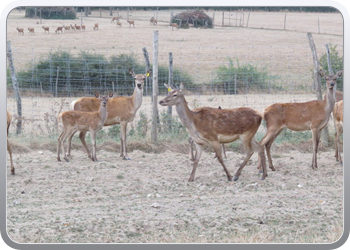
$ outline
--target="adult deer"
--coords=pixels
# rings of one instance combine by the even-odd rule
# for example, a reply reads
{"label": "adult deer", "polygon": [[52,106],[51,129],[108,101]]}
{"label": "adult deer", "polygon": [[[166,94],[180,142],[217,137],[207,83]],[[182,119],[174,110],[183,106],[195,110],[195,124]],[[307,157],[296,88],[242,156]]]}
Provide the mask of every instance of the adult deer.
{"label": "adult deer", "polygon": [[246,153],[246,157],[236,173],[234,180],[237,181],[242,170],[255,151],[258,151],[262,161],[263,172],[262,179],[266,178],[267,174],[265,162],[264,149],[255,139],[255,135],[262,121],[262,116],[256,111],[250,108],[245,107],[233,109],[223,109],[203,108],[197,112],[190,110],[184,96],[184,87],[182,83],[179,90],[175,89],[169,95],[158,103],[163,106],[175,106],[181,122],[187,129],[191,137],[195,142],[197,152],[192,171],[188,181],[194,181],[195,173],[202,151],[202,146],[207,145],[213,148],[219,161],[223,167],[229,181],[232,181],[232,177],[226,167],[223,161],[220,143],[229,143],[239,139],[243,142]]}
{"label": "adult deer", "polygon": [[[334,88],[336,85],[337,78],[342,75],[342,71],[338,71],[335,75],[327,75],[320,69],[319,74],[326,80],[327,90],[324,100],[316,100],[300,103],[276,103],[268,107],[264,111],[264,119],[266,122],[267,128],[267,132],[260,142],[261,145],[265,146],[269,163],[269,167],[274,171],[270,150],[273,143],[276,138],[282,131],[285,128],[295,131],[303,131],[310,130],[312,131],[313,151],[313,155],[311,167],[317,170],[317,153],[321,130],[327,125],[330,115],[333,110],[335,103],[335,94]],[[261,165],[259,161],[259,167],[261,170]]]}
{"label": "adult deer", "polygon": [[[195,154],[195,142],[190,136],[189,140],[190,146],[190,160],[193,161],[195,160],[197,152]],[[225,144],[222,143],[221,145],[222,147],[222,151],[225,158],[227,158],[226,153]],[[215,108],[206,107],[204,108],[199,108],[192,110],[195,112],[197,112],[201,110],[202,109],[213,109]],[[169,90],[169,85],[165,84],[165,85]],[[219,105],[218,109],[222,109]],[[216,155],[215,158],[217,157]]]}
{"label": "adult deer", "polygon": [[[143,93],[144,80],[150,74],[150,70],[145,74],[135,74],[130,68],[129,73],[135,78],[135,87],[133,95],[128,97],[124,96],[120,96],[116,97],[110,99],[107,105],[107,109],[108,115],[106,120],[103,126],[108,126],[117,124],[121,124],[121,136],[120,134],[121,141],[120,156],[125,160],[130,160],[127,154],[126,138],[126,134],[127,124],[133,120],[136,114],[142,103]],[[98,101],[94,98],[88,97],[84,97],[70,103],[72,110],[90,112],[98,110],[99,105]],[[70,156],[71,141],[73,134],[68,138],[68,156]],[[85,141],[85,136],[86,132],[80,132],[79,137],[82,142]]]}
{"label": "adult deer", "polygon": [[333,110],[333,114],[334,118],[336,131],[335,134],[335,153],[336,161],[339,161],[341,165],[342,164],[342,160],[340,150],[340,136],[342,135],[343,131],[343,99],[335,104],[335,106]]}
{"label": "adult deer", "polygon": [[135,21],[133,20],[127,20],[127,22],[129,23],[129,27],[130,29],[132,24],[135,29]]}
{"label": "adult deer", "polygon": [[11,124],[12,116],[10,112],[8,110],[7,113],[7,149],[9,153],[10,157],[11,167],[11,174],[14,175],[15,173],[15,169],[13,164],[12,153],[11,146],[8,140],[8,136],[10,124]]}
{"label": "adult deer", "polygon": [[78,131],[82,133],[90,132],[92,144],[92,155],[90,152],[84,140],[82,143],[88,155],[93,161],[97,161],[96,154],[96,133],[102,129],[105,122],[107,118],[107,103],[109,99],[114,95],[111,93],[107,96],[101,96],[97,93],[95,93],[95,98],[99,103],[99,110],[94,112],[68,111],[63,112],[59,114],[58,120],[63,126],[63,130],[58,139],[57,153],[57,157],[58,161],[61,161],[60,156],[60,150],[62,145],[63,155],[64,153],[64,159],[68,162],[68,158],[65,152],[64,145],[63,145],[66,138]]}

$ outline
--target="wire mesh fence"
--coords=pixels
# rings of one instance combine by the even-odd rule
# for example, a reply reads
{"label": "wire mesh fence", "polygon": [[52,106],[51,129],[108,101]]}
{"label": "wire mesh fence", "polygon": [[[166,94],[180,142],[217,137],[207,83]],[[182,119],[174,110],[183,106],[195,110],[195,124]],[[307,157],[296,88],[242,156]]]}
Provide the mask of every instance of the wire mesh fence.
{"label": "wire mesh fence", "polygon": [[[168,93],[163,84],[169,82],[169,52],[172,52],[174,59],[174,87],[178,87],[182,81],[186,88],[186,99],[191,109],[204,106],[230,108],[245,106],[254,108],[261,112],[266,107],[277,102],[302,102],[316,99],[313,75],[312,55],[305,34],[298,34],[305,37],[305,42],[288,44],[276,42],[247,42],[230,30],[231,43],[227,41],[225,27],[215,27],[218,36],[216,40],[212,38],[212,33],[206,34],[208,30],[202,30],[203,37],[191,38],[191,31],[184,33],[173,31],[167,27],[168,18],[182,10],[158,12],[160,22],[156,28],[160,30],[159,55],[159,100]],[[154,28],[149,23],[149,17],[158,15],[155,10],[146,12],[129,12],[129,16],[141,22],[145,31],[129,32],[130,40],[124,41],[123,46],[111,45],[107,48],[91,43],[84,44],[81,48],[70,45],[57,47],[28,45],[27,54],[23,55],[19,46],[13,46],[13,57],[23,104],[23,123],[22,134],[42,135],[46,134],[58,136],[57,117],[60,112],[70,109],[69,104],[78,98],[84,96],[92,96],[94,92],[108,93],[112,92],[117,96],[131,96],[135,90],[134,81],[128,70],[144,74],[147,68],[141,49],[146,46],[152,58],[151,41],[142,46],[136,40],[140,35],[149,34]],[[128,127],[128,136],[148,138],[151,119],[152,91],[152,77],[148,77],[143,88],[143,102],[134,119]],[[186,139],[186,133],[179,120],[175,111],[170,118],[164,107],[159,107],[159,130],[165,136],[171,134],[176,138]],[[116,29],[116,25],[110,22],[110,12],[94,10],[88,19],[83,17],[85,23],[90,24],[103,19],[105,27],[101,32],[109,32]],[[13,93],[10,74],[8,74],[8,91],[7,108],[14,116],[13,124],[16,120],[16,102]],[[104,133],[114,138],[119,137],[119,127],[104,127]],[[64,34],[55,36],[55,39],[65,39],[69,36],[78,36],[78,34]],[[337,39],[332,41],[340,52],[343,48],[343,44]],[[215,25],[220,25],[218,12],[208,14],[216,17]],[[97,35],[91,30],[82,35],[86,38]],[[267,35],[266,31],[249,30],[260,35]],[[127,13],[124,9],[117,14],[125,18]],[[253,13],[250,17],[250,26],[255,23]],[[45,34],[37,34],[43,39],[50,36]],[[133,28],[126,27],[121,32],[127,32]],[[11,126],[10,132],[14,134],[15,126]],[[264,131],[263,125],[260,130],[261,137]],[[338,90],[342,90],[342,84],[338,84]],[[210,40],[203,44],[200,39]],[[278,36],[271,40],[282,39]],[[336,28],[329,32],[338,32]],[[18,40],[23,38],[12,36]],[[246,34],[246,40],[251,34]],[[114,9],[113,16],[117,13]]]}

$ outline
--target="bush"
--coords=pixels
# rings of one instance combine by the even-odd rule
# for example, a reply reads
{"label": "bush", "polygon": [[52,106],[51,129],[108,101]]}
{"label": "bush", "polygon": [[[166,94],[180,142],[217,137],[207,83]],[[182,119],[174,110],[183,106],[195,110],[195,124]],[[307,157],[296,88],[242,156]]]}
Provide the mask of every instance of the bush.
{"label": "bush", "polygon": [[43,8],[35,7],[37,8],[31,7],[26,7],[25,10],[25,17],[40,17],[40,14],[43,19],[74,19],[76,18],[76,14],[74,8],[70,7],[47,7]]}
{"label": "bush", "polygon": [[[341,57],[340,58],[339,53],[337,50],[337,45],[333,46],[330,44],[329,48],[330,52],[330,56],[333,72],[334,74],[338,71],[343,69],[344,62],[343,57]],[[320,66],[328,75],[329,70],[328,68],[328,64],[327,53],[325,53],[320,57],[319,62]],[[343,91],[343,76],[342,76],[338,78],[337,83],[337,90],[339,90]],[[322,86],[326,86],[325,81],[322,77]]]}
{"label": "bush", "polygon": [[237,94],[241,92],[247,93],[251,90],[260,92],[268,89],[268,80],[269,76],[266,68],[259,68],[250,64],[245,64],[241,65],[237,58],[235,66],[231,58],[228,58],[229,62],[228,66],[223,65],[219,66],[216,73],[217,77],[214,81],[214,83],[218,89],[223,89],[226,94]]}

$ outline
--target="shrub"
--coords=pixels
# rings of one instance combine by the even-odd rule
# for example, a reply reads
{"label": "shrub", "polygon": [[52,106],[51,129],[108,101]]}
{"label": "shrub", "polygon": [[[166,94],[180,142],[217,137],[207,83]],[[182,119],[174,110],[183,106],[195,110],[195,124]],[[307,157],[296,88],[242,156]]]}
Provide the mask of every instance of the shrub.
{"label": "shrub", "polygon": [[226,94],[236,94],[242,92],[247,93],[251,90],[260,92],[268,89],[268,78],[269,78],[267,69],[265,67],[259,68],[250,64],[240,64],[237,58],[235,66],[231,58],[228,58],[229,62],[229,66],[223,65],[219,66],[216,73],[217,77],[214,81],[218,89],[223,89]]}
{"label": "shrub", "polygon": [[74,19],[76,18],[76,14],[74,8],[70,7],[46,7],[42,8],[36,7],[26,7],[25,10],[25,17],[40,17],[40,13],[43,19]]}
{"label": "shrub", "polygon": [[197,10],[199,9],[195,10],[192,10],[184,11],[176,15],[171,19],[171,23],[177,23],[179,26],[179,28],[182,27],[188,28],[189,24],[193,24],[196,27],[204,27],[211,28],[213,27],[212,18],[211,18],[206,14],[205,14],[203,10]]}

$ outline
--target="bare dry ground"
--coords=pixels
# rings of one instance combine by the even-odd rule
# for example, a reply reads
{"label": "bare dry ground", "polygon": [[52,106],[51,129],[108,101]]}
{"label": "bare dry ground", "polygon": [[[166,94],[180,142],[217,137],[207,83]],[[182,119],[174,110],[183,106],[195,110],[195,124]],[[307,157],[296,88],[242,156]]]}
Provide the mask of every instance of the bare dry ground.
{"label": "bare dry ground", "polygon": [[[138,243],[142,242],[165,243],[263,243],[330,243],[335,241],[342,235],[343,205],[343,167],[334,161],[333,152],[320,152],[318,156],[319,169],[315,171],[310,168],[312,154],[298,151],[273,154],[277,172],[268,171],[268,177],[262,182],[257,171],[257,157],[255,153],[237,182],[228,182],[225,173],[213,154],[205,152],[201,159],[194,182],[187,182],[192,168],[187,154],[167,151],[161,154],[148,153],[136,150],[131,153],[132,161],[122,161],[116,152],[102,150],[98,150],[97,155],[99,162],[92,162],[80,149],[72,151],[73,159],[69,162],[56,162],[56,153],[43,149],[14,154],[16,176],[8,175],[7,190],[7,227],[10,238],[17,243],[49,243],[53,242],[66,243]],[[230,151],[225,161],[231,174],[235,173],[244,155]]]}
{"label": "bare dry ground", "polygon": [[[343,167],[335,162],[333,149],[321,148],[318,157],[319,170],[311,170],[311,144],[293,150],[289,149],[272,151],[277,172],[268,171],[269,176],[262,182],[257,171],[257,154],[254,155],[237,182],[228,182],[222,168],[211,152],[204,152],[194,182],[187,182],[192,168],[186,150],[187,145],[158,145],[163,148],[157,154],[155,148],[148,150],[133,150],[130,154],[132,161],[122,161],[115,150],[117,144],[110,148],[107,144],[98,145],[97,157],[101,162],[93,162],[86,157],[80,148],[75,147],[71,162],[57,162],[55,148],[45,144],[30,148],[30,142],[15,146],[14,159],[16,175],[7,175],[7,232],[12,240],[19,243],[48,243],[52,242],[77,243],[113,243],[149,242],[160,243],[250,243],[330,243],[338,240],[343,231]],[[295,31],[276,30],[283,27],[284,13],[252,13],[250,21],[253,28],[217,27],[213,29],[194,29],[174,31],[167,24],[169,13],[162,15],[158,27],[150,26],[148,20],[152,13],[134,11],[132,15],[136,21],[136,28],[127,28],[125,18],[121,29],[110,23],[110,17],[99,18],[96,13],[91,17],[83,20],[88,29],[82,33],[45,34],[40,26],[45,25],[54,28],[69,21],[55,20],[44,20],[44,24],[38,24],[37,20],[25,18],[15,10],[8,16],[8,38],[12,44],[16,68],[21,69],[27,63],[52,49],[67,49],[77,53],[81,50],[93,50],[110,55],[127,52],[134,52],[141,56],[141,47],[147,47],[151,52],[152,42],[152,30],[160,30],[160,60],[166,63],[171,50],[178,59],[179,67],[192,69],[198,82],[204,81],[216,66],[228,56],[240,58],[244,61],[268,61],[275,73],[287,77],[291,75],[308,76],[313,63],[305,55],[310,53],[306,32],[314,32],[315,45],[320,48],[327,43],[342,45],[342,19],[340,14],[319,14],[287,13]],[[315,99],[311,95],[283,95],[197,96],[187,97],[191,108],[199,106],[226,107],[249,106],[259,110],[276,101],[288,102]],[[38,128],[38,123],[45,130],[44,113],[58,108],[60,100],[49,98],[24,98],[24,115],[31,119],[29,134],[44,135]],[[226,165],[233,175],[244,156],[239,152],[229,151]],[[35,27],[36,34],[19,36],[15,27],[31,27]],[[150,112],[150,99],[146,97],[140,111]],[[8,97],[9,111],[15,110],[14,100]],[[317,17],[321,20],[321,34],[317,34]],[[93,31],[92,25],[98,22],[101,30]],[[216,12],[216,22],[220,23],[220,14]]]}

